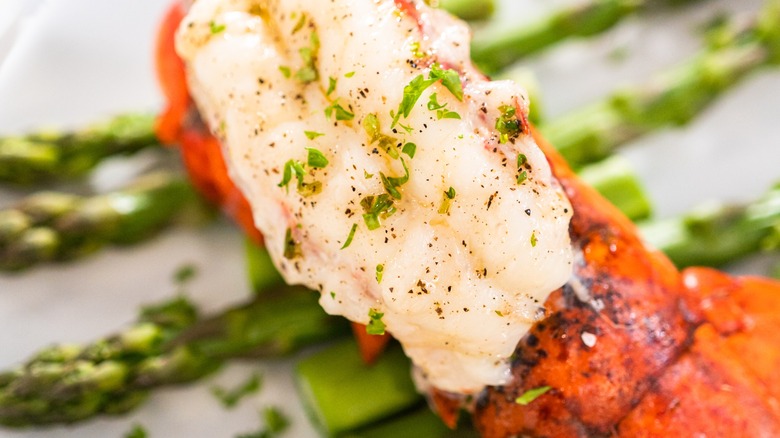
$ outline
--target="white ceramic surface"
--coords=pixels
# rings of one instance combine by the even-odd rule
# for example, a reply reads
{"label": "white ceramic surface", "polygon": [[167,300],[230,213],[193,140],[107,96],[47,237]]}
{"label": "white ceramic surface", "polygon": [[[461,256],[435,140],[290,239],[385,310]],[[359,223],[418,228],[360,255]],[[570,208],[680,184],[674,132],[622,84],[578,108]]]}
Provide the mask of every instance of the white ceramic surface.
{"label": "white ceramic surface", "polygon": [[[158,301],[174,294],[172,273],[184,263],[195,263],[200,273],[189,288],[190,295],[208,312],[242,300],[247,294],[240,236],[229,226],[221,223],[204,230],[179,229],[167,232],[156,240],[128,249],[113,249],[70,265],[40,267],[22,275],[0,274],[0,369],[17,364],[42,346],[55,342],[82,342],[119,329],[131,322],[140,304]],[[156,25],[169,0],[49,0],[29,19],[20,24],[18,37],[0,68],[0,134],[20,132],[43,125],[75,125],[120,111],[159,109],[161,100],[153,78],[151,53]],[[751,200],[780,178],[780,71],[765,71],[739,85],[687,128],[669,130],[641,139],[623,152],[637,167],[663,217],[708,199]],[[720,10],[755,10],[760,0],[712,1],[692,7],[657,11],[630,20],[596,40],[570,42],[526,64],[537,72],[548,116],[554,116],[600,97],[616,86],[646,79],[655,71],[685,59],[697,48],[696,28]],[[261,424],[256,410],[269,405],[279,406],[294,419],[288,437],[316,437],[298,406],[287,362],[234,364],[201,384],[156,392],[144,406],[128,416],[100,419],[76,426],[24,431],[0,430],[0,437],[121,437],[135,422],[143,425],[153,437],[228,437],[257,428]],[[237,384],[256,369],[265,375],[264,389],[232,411],[225,411],[208,390],[213,384]],[[540,0],[505,0],[501,18],[504,23],[521,22],[551,6]],[[100,174],[109,181],[126,164],[115,163]],[[0,190],[0,206],[12,201],[20,193]],[[628,56],[619,63],[611,59],[611,52],[628,48]],[[534,13],[524,14],[526,4]]]}

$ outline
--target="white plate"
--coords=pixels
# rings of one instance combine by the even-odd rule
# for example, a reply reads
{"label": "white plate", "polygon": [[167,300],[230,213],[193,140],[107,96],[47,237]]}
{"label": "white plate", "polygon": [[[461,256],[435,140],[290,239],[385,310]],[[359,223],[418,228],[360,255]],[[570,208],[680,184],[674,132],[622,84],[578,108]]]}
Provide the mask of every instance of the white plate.
{"label": "white plate", "polygon": [[[104,251],[101,255],[67,265],[41,267],[19,276],[0,275],[0,369],[19,363],[41,347],[54,342],[82,342],[118,330],[132,321],[139,306],[173,296],[172,272],[185,263],[196,263],[200,272],[188,291],[207,313],[242,300],[248,294],[240,236],[224,223],[204,230],[178,229],[164,233],[159,239],[129,249]],[[0,133],[7,134],[46,125],[76,125],[122,111],[159,109],[161,100],[154,81],[151,56],[156,26],[169,0],[50,1],[23,25],[14,47],[0,69]],[[686,129],[664,131],[638,141],[623,153],[636,164],[661,215],[674,214],[706,199],[749,200],[759,195],[780,177],[780,71],[765,71],[737,86]],[[288,362],[233,365],[204,383],[156,392],[142,408],[125,417],[100,419],[76,426],[15,432],[0,428],[2,437],[121,437],[135,422],[143,425],[152,436],[226,437],[255,429],[261,424],[256,410],[269,405],[279,406],[294,419],[290,437],[315,436],[299,407],[293,391]],[[718,10],[755,10],[760,0],[723,1],[645,15],[641,20],[632,19],[595,41],[568,43],[529,63],[538,74],[548,115],[555,116],[606,94],[617,85],[647,79],[653,72],[687,58],[697,47],[696,27]],[[239,384],[253,370],[259,370],[266,375],[264,389],[232,411],[225,411],[208,390],[214,384]],[[522,12],[527,2],[506,0],[507,12],[500,15],[507,24],[530,18]],[[628,58],[620,62],[610,61],[610,53],[622,47],[630,49]],[[535,12],[551,8],[548,3],[527,0]],[[0,190],[0,203],[12,200],[18,193]],[[112,170],[123,169],[117,165],[101,171],[110,180]]]}

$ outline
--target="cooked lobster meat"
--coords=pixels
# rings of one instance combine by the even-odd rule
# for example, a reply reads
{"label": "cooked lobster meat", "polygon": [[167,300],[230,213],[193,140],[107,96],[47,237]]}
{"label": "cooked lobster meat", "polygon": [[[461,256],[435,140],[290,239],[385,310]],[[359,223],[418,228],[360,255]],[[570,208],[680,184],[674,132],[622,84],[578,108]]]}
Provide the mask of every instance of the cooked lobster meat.
{"label": "cooked lobster meat", "polygon": [[[432,400],[446,422],[454,424],[459,408],[469,408],[483,437],[537,436],[697,436],[777,436],[780,382],[771,371],[779,358],[780,284],[769,280],[731,277],[705,268],[679,272],[663,255],[643,244],[632,224],[589,187],[582,184],[563,161],[527,124],[522,91],[508,84],[487,82],[467,63],[463,26],[415,1],[334,1],[327,5],[275,1],[235,2],[201,0],[191,18],[184,20],[179,37],[187,68],[173,55],[173,32],[185,13],[175,6],[161,35],[161,56],[171,108],[160,120],[160,137],[180,142],[195,183],[237,217],[249,232],[256,233],[253,217],[289,278],[321,290],[325,309],[371,324],[366,308],[388,314],[382,319],[427,375]],[[525,208],[491,208],[482,198],[493,193],[517,203],[532,203],[552,220],[545,236],[555,236],[573,207],[568,239],[552,238],[549,279],[536,299],[551,293],[544,303],[544,319],[537,322],[527,303],[511,303],[519,297],[505,293],[505,306],[480,313],[454,312],[468,315],[465,325],[442,331],[439,320],[394,304],[384,289],[393,281],[417,283],[420,266],[465,241],[470,245],[501,246],[489,259],[501,266],[528,257],[531,225],[512,222],[527,215]],[[403,227],[402,245],[389,252],[379,251],[385,234],[367,229],[347,246],[348,226],[334,234],[309,221],[343,225],[336,216],[368,193],[392,195],[393,187],[401,192],[393,215],[379,218],[379,227]],[[508,309],[521,314],[511,338],[492,352],[500,360],[476,373],[467,369],[475,363],[471,350],[479,338],[497,332],[494,323]],[[496,191],[458,188],[457,183],[482,180],[447,160],[447,172],[423,165],[449,159],[451,136],[470,140],[457,151],[468,161],[497,169]],[[305,146],[324,154],[329,167],[291,170],[292,191],[283,187],[286,160],[305,161]],[[447,194],[449,186],[458,193],[443,215],[447,232],[422,233],[414,221],[430,226]],[[400,117],[405,88],[418,76],[431,83],[410,106],[409,118]],[[480,301],[493,280],[489,274],[484,282],[460,282],[460,291]],[[449,271],[442,269],[424,287],[476,266],[464,254]],[[340,307],[329,301],[332,289],[355,294],[350,308]],[[435,71],[457,73],[464,100],[444,83]],[[302,98],[283,99],[266,87],[270,77]],[[398,250],[421,240],[437,247],[435,251],[418,254]],[[528,288],[527,278],[498,280],[507,290]],[[284,259],[287,241],[312,260]],[[524,394],[536,388],[550,388],[528,404],[516,402]],[[392,175],[403,184],[367,182],[377,174]],[[244,142],[248,136],[277,144],[277,149]],[[560,288],[559,274],[571,260],[574,269]],[[402,153],[406,143],[418,145],[416,159]],[[529,198],[512,196],[529,187],[540,192]],[[504,240],[495,230],[518,231]],[[242,63],[251,65],[253,75],[243,76]],[[354,88],[343,88],[349,78],[361,82]],[[323,186],[310,194],[312,177]],[[462,221],[455,219],[457,207],[466,213]],[[324,108],[343,113],[326,118]],[[415,128],[405,138],[401,124]],[[189,98],[185,75],[198,105]],[[519,177],[528,162],[533,172]],[[465,192],[473,198],[458,206]],[[383,267],[381,283],[374,265]],[[550,165],[537,154],[539,145]],[[366,97],[353,98],[367,88]]]}
{"label": "cooked lobster meat", "polygon": [[369,332],[390,332],[402,345],[423,378],[437,387],[472,394],[487,385],[505,384],[509,375],[508,359],[519,339],[542,314],[541,303],[571,276],[572,256],[568,233],[571,208],[528,130],[527,99],[520,87],[509,81],[489,81],[470,66],[468,29],[446,13],[419,2],[276,1],[240,2],[201,0],[194,4],[178,29],[176,49],[186,64],[187,81],[200,113],[220,141],[228,170],[252,207],[254,219],[279,270],[288,282],[321,291],[320,303],[326,311],[369,326]]}
{"label": "cooked lobster meat", "polygon": [[[548,145],[538,138],[575,209],[571,230],[572,241],[582,254],[571,281],[547,300],[548,318],[535,326],[518,345],[512,367],[514,379],[509,385],[488,388],[474,404],[474,421],[484,437],[535,436],[656,436],[672,434],[683,436],[775,436],[778,431],[780,387],[771,370],[780,355],[780,339],[775,334],[780,327],[776,311],[780,306],[780,283],[768,279],[734,278],[710,269],[692,268],[680,273],[660,254],[644,246],[633,227],[600,196],[582,184]],[[515,401],[527,391],[545,385],[552,389],[525,406]],[[434,396],[446,400],[448,395],[439,393]]]}

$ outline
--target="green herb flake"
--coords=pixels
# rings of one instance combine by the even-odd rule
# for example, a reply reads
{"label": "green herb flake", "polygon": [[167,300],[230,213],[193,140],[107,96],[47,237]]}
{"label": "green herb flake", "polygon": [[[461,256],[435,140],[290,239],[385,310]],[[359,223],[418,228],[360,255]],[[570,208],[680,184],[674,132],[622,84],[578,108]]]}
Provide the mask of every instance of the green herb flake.
{"label": "green herb flake", "polygon": [[369,230],[374,230],[380,227],[381,225],[380,219],[385,219],[391,216],[397,211],[395,207],[393,198],[389,195],[385,193],[377,196],[368,196],[362,199],[360,204],[364,210],[363,218]]}
{"label": "green herb flake", "polygon": [[463,101],[463,91],[460,76],[457,71],[451,69],[443,70],[439,64],[434,63],[431,67],[429,78],[436,80],[441,80],[443,86],[449,90],[458,101]]}
{"label": "green herb flake", "polygon": [[519,172],[517,176],[517,183],[518,185],[522,184],[527,180],[528,176],[527,171],[523,170],[524,171]]}
{"label": "green herb flake", "polygon": [[364,175],[365,179],[371,179],[374,175],[375,174],[368,173],[365,169],[364,171]]}
{"label": "green herb flake", "polygon": [[336,292],[332,291],[330,293],[331,298],[334,299],[336,298]]}
{"label": "green herb flake", "polygon": [[357,224],[353,224],[346,240],[344,244],[340,249],[344,249],[350,246],[354,238],[358,226]]}
{"label": "green herb flake", "polygon": [[381,133],[380,123],[376,114],[371,113],[365,116],[363,120],[363,126],[370,139],[369,144],[378,143],[379,147],[387,153],[392,159],[399,159],[399,153],[396,147],[398,140],[394,138]]}
{"label": "green herb flake", "polygon": [[264,423],[264,427],[254,432],[237,435],[236,438],[274,438],[279,437],[290,427],[290,421],[282,412],[278,407],[269,406],[263,410],[262,415]]}
{"label": "green herb flake", "polygon": [[174,276],[174,280],[175,284],[181,286],[187,283],[193,279],[197,274],[197,267],[190,263],[188,263],[181,266],[175,271]]}
{"label": "green herb flake", "polygon": [[282,73],[284,77],[289,79],[291,76],[291,70],[289,67],[285,66],[279,66],[278,68],[281,73]]}
{"label": "green herb flake", "polygon": [[384,173],[380,172],[380,177],[384,187],[388,194],[390,194],[394,198],[399,200],[402,199],[402,195],[397,188],[408,182],[409,178],[409,170],[404,160],[401,157],[401,162],[403,166],[405,174],[401,177],[387,177]]}
{"label": "green herb flake", "polygon": [[386,326],[382,320],[384,313],[379,312],[375,309],[371,308],[369,311],[369,316],[370,320],[366,327],[366,332],[371,335],[384,335],[385,333]]}
{"label": "green herb flake", "polygon": [[302,13],[298,21],[295,25],[292,31],[293,35],[297,33],[299,31],[305,26],[307,17],[305,13]]}
{"label": "green herb flake", "polygon": [[524,406],[529,404],[535,400],[540,396],[553,389],[549,386],[542,386],[534,389],[530,389],[525,392],[515,400],[516,403]]}
{"label": "green herb flake", "polygon": [[414,57],[417,58],[421,58],[425,57],[425,53],[420,50],[421,46],[419,42],[415,42],[410,45],[410,47],[411,51]]}
{"label": "green herb flake", "polygon": [[349,121],[354,119],[354,114],[341,106],[338,101],[334,101],[332,104],[326,107],[324,111],[326,118],[330,119],[334,114],[337,121]]}
{"label": "green herb flake", "polygon": [[395,185],[391,183],[384,173],[380,172],[380,177],[383,185],[388,194],[389,194],[394,198],[400,200],[402,196]]}
{"label": "green herb flake", "polygon": [[299,49],[299,53],[304,65],[296,74],[297,79],[304,83],[308,83],[316,81],[319,77],[319,73],[317,69],[317,54],[319,50],[320,44],[318,36],[316,32],[312,32],[310,38],[310,46]]}
{"label": "green herb flake", "polygon": [[285,187],[289,194],[289,182],[292,180],[293,173],[298,181],[298,187],[299,189],[303,186],[304,182],[303,181],[305,173],[303,166],[303,164],[296,160],[291,159],[286,162],[284,166],[283,172],[283,176],[281,181],[278,185],[278,187]]}
{"label": "green herb flake", "polygon": [[438,120],[444,119],[460,119],[460,115],[456,112],[450,111],[446,109],[447,103],[441,105],[438,101],[437,93],[432,93],[429,98],[428,102],[427,107],[430,111],[436,111]]}
{"label": "green herb flake", "polygon": [[517,165],[518,169],[519,169],[525,165],[528,161],[527,157],[526,155],[521,153],[522,154],[518,154],[517,159]]}
{"label": "green herb flake", "polygon": [[281,433],[289,427],[290,423],[289,419],[277,408],[273,407],[268,407],[263,410],[263,415],[267,429],[272,433],[277,434]]}
{"label": "green herb flake", "polygon": [[309,140],[313,140],[321,136],[323,136],[326,134],[312,131],[304,131],[304,133]]}
{"label": "green herb flake", "polygon": [[369,230],[372,231],[377,229],[381,226],[381,222],[380,222],[377,214],[371,213],[364,213],[363,216],[364,221]]}
{"label": "green herb flake", "polygon": [[442,200],[438,212],[440,214],[449,214],[450,209],[452,201],[456,195],[455,189],[453,187],[449,187],[449,189],[443,192]]}
{"label": "green herb flake", "polygon": [[230,409],[234,408],[244,398],[260,390],[262,383],[262,379],[260,374],[254,373],[250,378],[236,388],[228,389],[214,386],[211,390],[212,394],[222,403],[225,408]]}
{"label": "green herb flake", "polygon": [[498,108],[501,114],[497,120],[495,126],[500,135],[499,142],[503,144],[517,137],[521,131],[521,124],[516,114],[516,107],[509,105],[503,105]]}
{"label": "green herb flake", "polygon": [[352,71],[347,73],[343,76],[346,78],[352,78],[355,74],[356,72],[354,71]]}
{"label": "green herb flake", "polygon": [[329,77],[329,86],[326,92],[326,96],[328,96],[333,93],[336,89],[337,85],[337,78],[331,77]]}
{"label": "green herb flake", "polygon": [[286,259],[293,259],[302,255],[300,244],[297,240],[293,237],[291,228],[287,228],[285,236],[283,255]]}
{"label": "green herb flake", "polygon": [[218,24],[214,21],[210,21],[209,23],[210,31],[212,35],[218,34],[222,32],[226,29],[226,25],[222,24]]}
{"label": "green herb flake", "polygon": [[134,424],[131,430],[127,432],[124,436],[124,438],[147,438],[148,434],[144,427],[139,424]]}
{"label": "green herb flake", "polygon": [[391,128],[395,127],[401,116],[407,119],[416,103],[422,95],[424,91],[434,83],[438,81],[438,79],[427,79],[421,74],[410,81],[410,83],[404,87],[402,101],[394,114]]}
{"label": "green herb flake", "polygon": [[532,234],[530,238],[530,242],[532,247],[536,247],[538,241],[534,231]]}
{"label": "green herb flake", "polygon": [[416,153],[416,151],[417,147],[415,143],[407,142],[403,147],[402,149],[402,153],[406,154],[408,156],[413,159]]}
{"label": "green herb flake", "polygon": [[322,152],[315,148],[305,148],[308,152],[307,163],[309,167],[316,168],[325,168],[329,163],[329,162]]}
{"label": "green herb flake", "polygon": [[376,280],[378,284],[381,284],[383,276],[384,268],[385,267],[381,264],[378,264],[376,267]]}

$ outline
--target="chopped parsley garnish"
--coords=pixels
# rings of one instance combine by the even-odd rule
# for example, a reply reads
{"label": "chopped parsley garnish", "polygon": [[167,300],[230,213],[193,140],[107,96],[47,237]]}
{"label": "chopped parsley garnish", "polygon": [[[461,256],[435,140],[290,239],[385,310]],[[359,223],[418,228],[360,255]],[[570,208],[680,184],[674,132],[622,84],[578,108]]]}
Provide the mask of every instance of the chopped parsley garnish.
{"label": "chopped parsley garnish", "polygon": [[518,174],[517,179],[517,184],[521,184],[527,180],[528,176],[528,172],[522,168],[527,164],[528,160],[526,155],[522,154],[518,154],[517,161]]}
{"label": "chopped parsley garnish", "polygon": [[384,268],[385,267],[381,264],[378,264],[376,267],[376,280],[378,284],[381,284],[383,276]]}
{"label": "chopped parsley garnish", "polygon": [[416,149],[417,147],[415,143],[408,142],[402,147],[402,152],[411,158],[415,158],[414,157],[416,153]]}
{"label": "chopped parsley garnish", "polygon": [[352,71],[347,73],[343,76],[346,78],[350,78],[354,76],[355,75],[355,71]]}
{"label": "chopped parsley garnish", "polygon": [[402,101],[399,106],[393,117],[393,123],[391,124],[391,128],[395,127],[401,116],[407,119],[412,110],[424,91],[439,79],[427,79],[421,74],[413,79],[409,84],[404,87]]}
{"label": "chopped parsley garnish", "polygon": [[517,176],[517,183],[518,185],[524,183],[527,179],[528,176],[527,171],[523,170],[524,171],[519,172]]}
{"label": "chopped parsley garnish", "polygon": [[299,242],[293,237],[291,228],[287,228],[285,236],[283,256],[287,259],[293,259],[297,257],[302,255]]}
{"label": "chopped parsley garnish", "polygon": [[259,430],[253,432],[237,435],[236,438],[273,438],[281,436],[285,430],[289,427],[290,421],[278,408],[271,406],[264,409],[262,414],[265,426]]}
{"label": "chopped parsley garnish", "polygon": [[[459,74],[454,70],[450,69],[444,70],[437,64],[433,64],[427,80],[422,74],[417,76],[407,85],[404,88],[402,101],[399,105],[397,111],[390,113],[394,120],[390,128],[394,128],[399,121],[401,117],[408,118],[412,110],[424,91],[433,84],[439,81],[461,102],[463,98],[463,92]],[[453,115],[448,118],[454,118]]]}
{"label": "chopped parsley garnish", "polygon": [[188,263],[181,266],[175,271],[174,276],[174,280],[176,284],[180,286],[185,284],[193,279],[197,274],[197,270],[196,266],[190,263]]}
{"label": "chopped parsley garnish", "polygon": [[503,144],[517,137],[521,131],[521,124],[516,115],[516,107],[509,105],[503,105],[498,109],[502,113],[496,121],[496,129],[500,135],[499,142]]}
{"label": "chopped parsley garnish", "polygon": [[313,140],[317,138],[318,137],[323,136],[326,134],[312,131],[304,131],[304,133],[309,140]]}
{"label": "chopped parsley garnish", "polygon": [[336,89],[337,85],[337,78],[331,77],[329,77],[329,86],[326,92],[326,96],[328,96],[333,93]]}
{"label": "chopped parsley garnish", "polygon": [[530,238],[530,242],[532,247],[534,247],[536,246],[538,241],[534,231],[532,234]]}
{"label": "chopped parsley garnish", "polygon": [[525,392],[515,400],[516,403],[524,406],[529,404],[535,400],[540,396],[552,389],[550,386],[542,386],[534,389],[530,389]]}
{"label": "chopped parsley garnish", "polygon": [[226,29],[226,25],[222,24],[218,24],[214,21],[210,21],[209,24],[210,30],[212,35],[217,34],[222,32]]}
{"label": "chopped parsley garnish", "polygon": [[386,152],[391,158],[395,159],[399,158],[399,154],[395,144],[398,144],[398,140],[394,138],[381,133],[380,123],[377,115],[372,113],[365,116],[363,120],[363,125],[366,132],[370,138],[369,144],[373,144],[378,142],[380,148]]}
{"label": "chopped parsley garnish", "polygon": [[260,389],[262,382],[262,378],[258,373],[254,373],[250,378],[239,386],[232,389],[226,389],[219,387],[214,387],[210,390],[214,396],[219,399],[224,406],[229,409],[236,407],[239,401],[245,397],[254,393]]}
{"label": "chopped parsley garnish", "polygon": [[306,22],[307,17],[305,13],[302,13],[298,21],[294,27],[292,31],[293,36],[295,34],[303,28]]}
{"label": "chopped parsley garnish", "polygon": [[365,170],[364,171],[364,175],[365,179],[370,179],[375,175],[369,173]]}
{"label": "chopped parsley garnish", "polygon": [[367,196],[361,200],[361,205],[364,210],[363,218],[369,230],[374,230],[380,227],[381,225],[380,219],[385,219],[391,216],[397,211],[395,207],[393,198],[387,194],[382,194],[377,196]]}
{"label": "chopped parsley garnish", "polygon": [[303,185],[303,181],[305,173],[303,166],[303,164],[296,160],[291,159],[285,163],[283,171],[283,176],[281,181],[278,185],[278,187],[286,187],[289,194],[289,187],[288,185],[292,178],[293,172],[298,181],[298,186],[299,190]]}
{"label": "chopped parsley garnish", "polygon": [[284,77],[289,79],[291,76],[291,70],[289,67],[285,66],[279,66],[278,68],[281,73],[282,73]]}
{"label": "chopped parsley garnish", "polygon": [[354,238],[358,226],[357,224],[353,224],[350,231],[348,236],[344,244],[340,249],[344,249],[350,246]]}
{"label": "chopped parsley garnish", "polygon": [[400,177],[387,177],[384,173],[380,172],[380,177],[384,187],[388,194],[389,194],[394,198],[400,200],[402,197],[400,193],[397,188],[409,181],[409,171],[404,160],[401,157],[401,162],[403,166],[405,172],[404,176]]}
{"label": "chopped parsley garnish", "polygon": [[451,200],[455,198],[456,194],[456,193],[453,187],[450,187],[445,193],[446,197]]}
{"label": "chopped parsley garnish", "polygon": [[422,58],[425,57],[425,53],[420,50],[420,44],[419,42],[415,42],[410,45],[410,47],[411,51],[414,57],[418,58]]}
{"label": "chopped parsley garnish", "polygon": [[279,434],[288,428],[290,423],[288,418],[277,408],[273,407],[266,407],[263,412],[263,416],[265,421],[266,427],[271,434]]}
{"label": "chopped parsley garnish", "polygon": [[451,69],[443,70],[439,64],[434,63],[431,67],[431,71],[429,77],[431,79],[441,80],[443,86],[449,90],[459,101],[463,101],[463,91],[460,77],[457,71]]}
{"label": "chopped parsley garnish", "polygon": [[331,298],[334,299],[336,298],[336,293],[335,291],[331,291],[330,294]]}
{"label": "chopped parsley garnish", "polygon": [[443,192],[442,202],[440,207],[438,211],[439,214],[448,214],[449,212],[452,200],[455,198],[456,194],[454,187],[449,187],[449,189]]}
{"label": "chopped parsley garnish", "polygon": [[316,32],[312,32],[310,39],[310,46],[299,49],[299,53],[302,59],[304,65],[296,74],[297,79],[304,83],[309,83],[315,81],[320,77],[316,66],[317,60],[317,53],[319,50],[320,44],[318,36]]}
{"label": "chopped parsley garnish", "polygon": [[432,93],[429,98],[427,106],[430,111],[437,111],[437,119],[440,120],[443,118],[456,119],[461,119],[460,115],[456,112],[446,109],[447,103],[443,104],[439,104],[437,97],[437,93]]}
{"label": "chopped parsley garnish", "polygon": [[331,117],[335,115],[335,119],[339,121],[348,121],[354,119],[354,114],[341,106],[338,101],[334,101],[330,106],[326,107],[324,111],[326,118],[330,119]]}
{"label": "chopped parsley garnish", "polygon": [[313,168],[325,168],[329,163],[329,162],[322,152],[315,148],[306,148],[308,152],[307,165]]}
{"label": "chopped parsley garnish", "polygon": [[518,170],[528,162],[527,156],[521,153],[517,155],[517,164]]}
{"label": "chopped parsley garnish", "polygon": [[369,316],[370,320],[366,327],[366,332],[371,335],[384,335],[385,333],[386,326],[382,320],[384,313],[379,312],[375,309],[371,308],[369,311]]}
{"label": "chopped parsley garnish", "polygon": [[[410,133],[415,129],[409,125],[405,125],[401,123],[398,123],[398,125],[408,133]],[[391,111],[391,118],[393,115],[393,111]]]}
{"label": "chopped parsley garnish", "polygon": [[135,424],[130,431],[125,434],[123,438],[147,438],[148,435],[144,427],[138,424]]}

